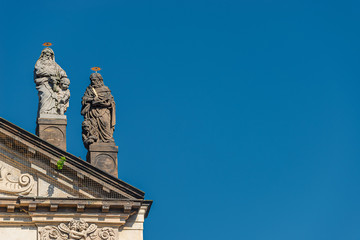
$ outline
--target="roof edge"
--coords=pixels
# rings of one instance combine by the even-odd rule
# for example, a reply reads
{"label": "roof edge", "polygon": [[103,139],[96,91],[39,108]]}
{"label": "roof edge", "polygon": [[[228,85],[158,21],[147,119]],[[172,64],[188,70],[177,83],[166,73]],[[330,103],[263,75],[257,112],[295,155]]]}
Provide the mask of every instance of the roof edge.
{"label": "roof edge", "polygon": [[96,177],[110,185],[128,194],[136,199],[144,199],[145,193],[139,189],[109,174],[97,168],[85,161],[80,158],[57,147],[53,145],[33,134],[6,120],[0,117],[0,127],[9,132],[35,145],[39,148],[59,158],[65,155],[67,162],[86,172],[91,175]]}

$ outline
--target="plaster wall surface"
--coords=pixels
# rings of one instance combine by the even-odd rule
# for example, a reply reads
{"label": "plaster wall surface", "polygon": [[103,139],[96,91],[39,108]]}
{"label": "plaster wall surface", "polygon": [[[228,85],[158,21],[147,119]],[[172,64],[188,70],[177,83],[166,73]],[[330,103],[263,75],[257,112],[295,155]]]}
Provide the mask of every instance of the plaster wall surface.
{"label": "plaster wall surface", "polygon": [[118,240],[143,240],[143,231],[141,230],[122,230],[124,231],[120,231],[118,235]]}
{"label": "plaster wall surface", "polygon": [[37,230],[35,226],[34,227],[24,226],[3,226],[1,227],[0,228],[0,239],[3,240],[37,240]]}
{"label": "plaster wall surface", "polygon": [[138,214],[131,216],[122,227],[121,226],[119,232],[118,236],[118,240],[143,240],[143,231],[144,215],[146,211],[146,208],[142,207],[141,207]]}

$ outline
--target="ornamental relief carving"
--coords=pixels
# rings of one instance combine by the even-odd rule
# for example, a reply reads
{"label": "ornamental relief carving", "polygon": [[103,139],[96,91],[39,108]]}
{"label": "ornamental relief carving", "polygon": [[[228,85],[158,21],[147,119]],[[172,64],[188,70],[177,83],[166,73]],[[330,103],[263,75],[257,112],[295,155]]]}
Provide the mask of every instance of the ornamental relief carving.
{"label": "ornamental relief carving", "polygon": [[90,224],[90,225],[83,220],[72,220],[67,224],[62,223],[57,226],[47,226],[43,228],[39,231],[40,236],[40,240],[115,240],[115,232],[112,228],[106,227],[102,228],[98,228],[95,224]]}
{"label": "ornamental relief carving", "polygon": [[20,195],[26,195],[30,193],[33,188],[34,184],[34,180],[32,176],[29,174],[22,174],[19,176],[17,176],[11,171],[7,168],[3,166],[0,166],[0,192],[3,192],[11,194]]}

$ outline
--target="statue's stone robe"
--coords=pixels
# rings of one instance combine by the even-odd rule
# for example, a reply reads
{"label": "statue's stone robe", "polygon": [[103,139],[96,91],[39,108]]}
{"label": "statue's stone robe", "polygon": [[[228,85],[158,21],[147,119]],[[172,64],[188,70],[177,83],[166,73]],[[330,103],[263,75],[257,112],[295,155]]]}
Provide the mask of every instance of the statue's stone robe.
{"label": "statue's stone robe", "polygon": [[[90,122],[92,129],[97,132],[98,142],[113,142],[113,135],[114,127],[116,123],[115,114],[115,103],[112,95],[108,87],[103,85],[97,87],[89,85],[86,90],[84,95],[82,99],[82,109],[81,114],[84,115],[84,119]],[[98,100],[94,100],[97,94]]]}
{"label": "statue's stone robe", "polygon": [[[43,52],[38,61],[36,62],[34,72],[34,81],[36,85],[36,89],[38,90],[39,102],[38,111],[38,115],[45,114],[55,114],[59,115],[60,114],[57,107],[59,100],[58,92],[62,91],[61,90],[58,85],[60,80],[64,78],[68,78],[65,71],[55,62],[54,57],[50,63],[45,61],[42,56]],[[52,51],[53,50],[44,49],[43,51],[47,50]]]}

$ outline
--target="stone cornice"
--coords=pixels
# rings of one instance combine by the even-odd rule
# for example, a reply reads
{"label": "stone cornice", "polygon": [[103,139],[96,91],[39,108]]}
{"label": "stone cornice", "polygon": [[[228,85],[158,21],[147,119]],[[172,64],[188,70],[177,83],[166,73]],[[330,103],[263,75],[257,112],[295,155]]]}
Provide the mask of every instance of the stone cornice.
{"label": "stone cornice", "polygon": [[35,197],[5,197],[0,199],[0,207],[6,208],[9,206],[15,206],[15,208],[29,208],[28,211],[35,212],[37,208],[49,208],[49,211],[57,211],[62,208],[66,208],[73,209],[78,212],[83,212],[88,209],[94,210],[95,209],[101,210],[103,212],[109,212],[110,208],[112,210],[116,209],[123,212],[128,213],[141,207],[142,205],[151,206],[152,201],[132,199],[134,200],[101,199],[95,199],[91,198],[87,199],[79,198],[57,198]]}
{"label": "stone cornice", "polygon": [[69,220],[75,218],[80,218],[85,219],[90,222],[96,222],[100,225],[122,226],[131,215],[138,214],[142,214],[145,219],[153,202],[144,200],[127,200],[105,199],[90,199],[68,198],[47,198],[39,197],[35,198],[27,197],[7,197],[5,198],[0,198],[0,225],[33,224],[40,225],[57,223]]}

